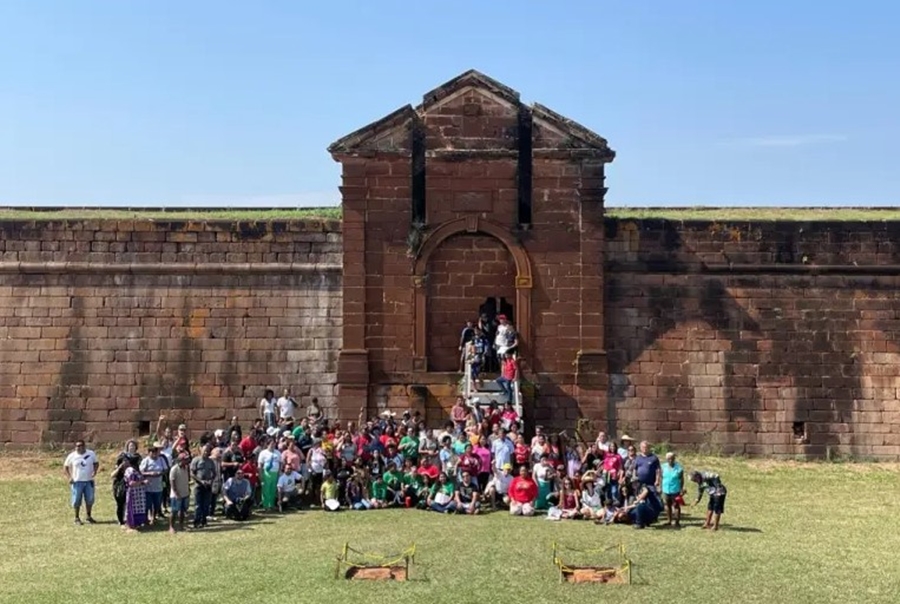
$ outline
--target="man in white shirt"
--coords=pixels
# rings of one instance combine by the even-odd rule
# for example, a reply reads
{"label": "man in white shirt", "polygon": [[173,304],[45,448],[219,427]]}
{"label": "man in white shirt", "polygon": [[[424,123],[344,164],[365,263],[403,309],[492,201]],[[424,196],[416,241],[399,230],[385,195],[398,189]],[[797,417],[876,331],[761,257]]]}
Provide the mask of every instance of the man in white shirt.
{"label": "man in white shirt", "polygon": [[285,420],[287,419],[294,420],[295,416],[296,403],[292,397],[290,397],[289,389],[283,389],[283,395],[276,402],[280,419]]}
{"label": "man in white shirt", "polygon": [[501,501],[504,507],[508,507],[509,503],[509,495],[508,497],[509,487],[513,479],[512,472],[513,466],[509,463],[504,463],[500,472],[494,475],[489,482],[485,490],[485,500],[490,502],[491,509],[496,509],[498,497]]}
{"label": "man in white shirt", "polygon": [[86,449],[84,440],[77,440],[75,450],[68,455],[64,463],[64,468],[71,487],[71,504],[74,509],[75,518],[73,522],[77,525],[83,524],[80,518],[80,509],[83,500],[85,505],[88,523],[93,524],[96,522],[92,517],[92,508],[94,503],[95,487],[94,480],[100,464],[94,452]]}
{"label": "man in white shirt", "polygon": [[301,475],[295,471],[291,464],[285,464],[283,473],[278,479],[277,485],[278,497],[278,508],[281,513],[285,506],[290,506],[296,503],[299,504],[299,493],[296,484],[302,480]]}

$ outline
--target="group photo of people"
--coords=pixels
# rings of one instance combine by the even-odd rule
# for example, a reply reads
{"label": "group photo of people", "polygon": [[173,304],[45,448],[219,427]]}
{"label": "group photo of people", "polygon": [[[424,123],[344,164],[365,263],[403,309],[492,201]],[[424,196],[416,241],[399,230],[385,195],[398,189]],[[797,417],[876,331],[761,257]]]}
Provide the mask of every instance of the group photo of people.
{"label": "group photo of people", "polygon": [[81,440],[63,463],[70,485],[75,524],[94,523],[93,508],[99,484],[108,479],[119,525],[131,531],[166,524],[171,532],[202,529],[218,517],[243,522],[259,512],[277,513],[303,509],[330,512],[404,508],[447,514],[470,515],[501,511],[517,516],[543,516],[552,520],[586,520],[601,524],[629,524],[638,530],[656,524],[679,529],[689,481],[695,484],[693,505],[709,497],[703,527],[717,531],[728,491],[717,474],[705,471],[685,472],[674,451],[659,459],[647,441],[637,443],[625,433],[615,442],[602,431],[589,440],[580,434],[573,437],[536,426],[532,437],[525,439],[521,418],[494,403],[483,408],[459,396],[443,426],[430,429],[417,411],[385,412],[368,419],[362,409],[358,423],[328,421],[314,397],[303,413],[287,390],[279,398],[269,389],[259,403],[259,417],[246,429],[233,417],[230,425],[192,437],[184,423],[171,428],[162,415],[149,442],[128,441],[110,469],[102,470],[96,454]]}

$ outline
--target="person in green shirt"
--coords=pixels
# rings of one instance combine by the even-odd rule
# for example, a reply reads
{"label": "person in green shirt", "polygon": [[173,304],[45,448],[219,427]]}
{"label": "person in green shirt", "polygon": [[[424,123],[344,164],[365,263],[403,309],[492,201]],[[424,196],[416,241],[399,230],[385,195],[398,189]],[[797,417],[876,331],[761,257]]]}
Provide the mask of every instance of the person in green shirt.
{"label": "person in green shirt", "polygon": [[409,459],[404,462],[404,470],[401,479],[404,503],[406,507],[412,507],[416,505],[419,491],[422,486],[422,478],[418,473],[415,467]]}
{"label": "person in green shirt", "polygon": [[382,478],[387,490],[386,499],[388,505],[400,505],[403,498],[402,475],[393,462],[389,462],[387,466],[387,471],[383,474]]}
{"label": "person in green shirt", "polygon": [[437,482],[433,485],[429,495],[427,503],[429,508],[434,511],[447,514],[452,513],[456,511],[455,494],[455,486],[446,473],[442,472],[439,476]]}
{"label": "person in green shirt", "polygon": [[419,453],[419,439],[415,436],[411,434],[407,434],[400,440],[399,445],[400,450],[405,460],[410,460],[415,464],[417,464]]}
{"label": "person in green shirt", "polygon": [[375,477],[370,491],[372,507],[376,509],[380,508],[384,508],[388,506],[388,490],[383,475],[376,475]]}

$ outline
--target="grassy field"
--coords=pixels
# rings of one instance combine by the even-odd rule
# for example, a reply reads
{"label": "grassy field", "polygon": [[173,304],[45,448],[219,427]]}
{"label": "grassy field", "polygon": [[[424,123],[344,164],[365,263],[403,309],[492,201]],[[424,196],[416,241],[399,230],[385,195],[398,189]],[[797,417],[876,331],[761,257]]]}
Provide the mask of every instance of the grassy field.
{"label": "grassy field", "polygon": [[[245,524],[217,521],[208,530],[171,535],[162,530],[127,534],[113,524],[114,510],[108,480],[101,480],[95,513],[100,525],[73,526],[59,460],[45,456],[0,457],[0,539],[7,554],[0,559],[0,603],[191,603],[224,601],[420,603],[533,602],[617,602],[764,603],[897,602],[900,586],[900,535],[895,528],[900,505],[897,465],[797,464],[727,459],[688,459],[686,466],[717,469],[730,489],[722,530],[715,534],[698,528],[700,509],[690,509],[686,527],[681,531],[598,526],[580,521],[549,522],[541,518],[512,518],[503,513],[465,517],[401,510],[330,514],[315,511],[263,516]],[[636,565],[634,586],[560,585],[549,551],[554,539],[571,547],[599,547],[623,542]],[[419,557],[408,584],[335,581],[332,577],[334,559],[345,541],[363,550],[396,551],[415,541]]]}
{"label": "grassy field", "polygon": [[[63,208],[0,208],[0,221],[19,220],[80,220],[84,219],[145,220],[231,220],[254,221],[319,219],[341,219],[341,207],[290,209],[180,209],[176,207],[167,209]],[[622,219],[663,219],[676,221],[900,221],[900,210],[893,208],[873,208],[855,207],[833,208],[723,207],[650,207],[646,208],[606,207],[607,217]]]}

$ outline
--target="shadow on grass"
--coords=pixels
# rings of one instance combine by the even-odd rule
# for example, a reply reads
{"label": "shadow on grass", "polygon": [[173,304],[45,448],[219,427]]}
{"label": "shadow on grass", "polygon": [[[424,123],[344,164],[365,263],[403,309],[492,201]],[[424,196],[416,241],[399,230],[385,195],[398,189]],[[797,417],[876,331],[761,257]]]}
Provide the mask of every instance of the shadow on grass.
{"label": "shadow on grass", "polygon": [[746,527],[736,526],[725,524],[720,524],[719,528],[724,531],[744,533],[764,533],[761,529],[753,527]]}

